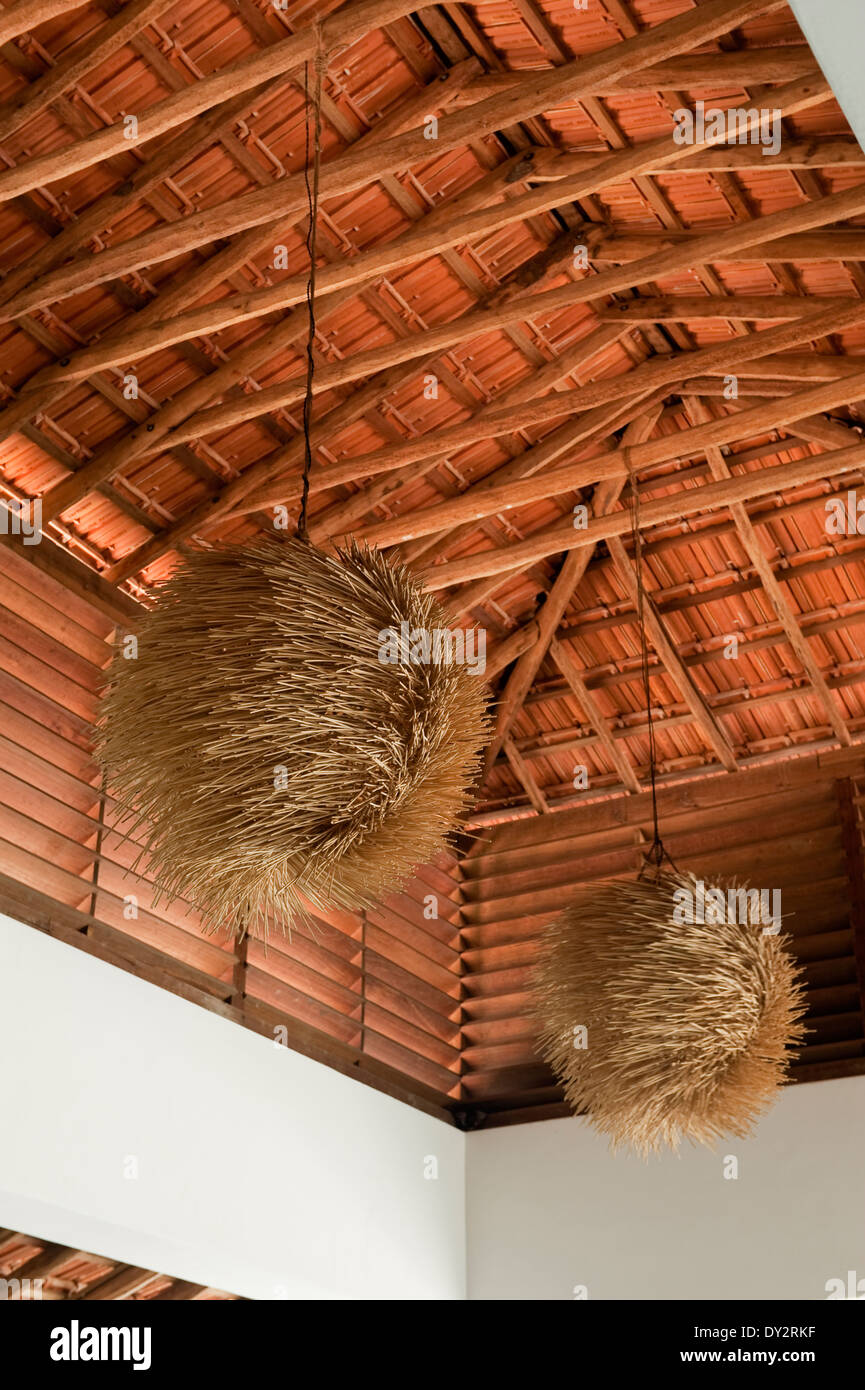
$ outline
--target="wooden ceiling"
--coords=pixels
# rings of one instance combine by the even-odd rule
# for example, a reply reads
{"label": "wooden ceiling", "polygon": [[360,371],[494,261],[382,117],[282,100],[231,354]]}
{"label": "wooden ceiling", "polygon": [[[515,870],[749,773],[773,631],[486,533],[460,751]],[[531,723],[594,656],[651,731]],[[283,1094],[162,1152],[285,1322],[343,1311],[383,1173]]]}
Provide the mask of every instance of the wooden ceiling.
{"label": "wooden ceiling", "polygon": [[[422,1099],[520,1108],[526,1038],[506,1005],[473,1019],[466,977],[514,947],[512,920],[524,922],[528,956],[540,923],[506,907],[487,869],[525,820],[526,846],[567,839],[570,817],[642,802],[649,772],[628,475],[638,478],[659,783],[667,789],[741,778],[792,758],[811,767],[840,750],[839,778],[859,776],[865,720],[865,541],[826,530],[826,502],[863,485],[865,372],[865,158],[786,4],[772,0],[515,0],[427,5],[365,0],[342,6],[293,0],[35,0],[0,10],[0,498],[41,499],[46,540],[31,547],[0,533],[0,698],[7,722],[0,866],[19,913],[260,1028],[286,1014],[337,1048],[337,1064],[408,1079]],[[334,915],[326,945],[298,935],[269,961],[238,959],[178,912],[123,918],[122,850],[89,753],[89,729],[113,631],[132,629],[151,588],[190,546],[288,531],[299,500],[307,263],[304,70],[325,46],[311,536],[325,547],[354,532],[409,563],[463,623],[485,628],[496,721],[462,868],[446,855],[380,915]],[[781,111],[781,145],[680,146],[672,138],[674,112],[696,104]],[[433,882],[447,908],[433,925],[418,907]],[[852,936],[844,945],[843,989],[857,978]],[[508,1041],[512,1063],[497,1065],[482,1049]],[[573,852],[595,858],[574,822]],[[542,855],[519,868],[544,880]],[[832,931],[852,912],[846,888]],[[495,921],[466,892],[486,892]]]}
{"label": "wooden ceiling", "polygon": [[239,1296],[96,1255],[8,1229],[0,1229],[0,1280],[4,1281],[0,1299],[14,1301],[236,1301]]}

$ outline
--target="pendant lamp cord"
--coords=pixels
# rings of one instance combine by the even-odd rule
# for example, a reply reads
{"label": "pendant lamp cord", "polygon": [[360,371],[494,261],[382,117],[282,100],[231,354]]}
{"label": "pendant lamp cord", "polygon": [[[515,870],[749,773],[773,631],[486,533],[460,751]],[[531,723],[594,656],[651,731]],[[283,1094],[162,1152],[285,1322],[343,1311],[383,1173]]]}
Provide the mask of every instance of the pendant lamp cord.
{"label": "pendant lamp cord", "polygon": [[[321,137],[321,101],[323,73],[326,65],[320,25],[316,25],[317,49],[314,62],[315,78],[313,95],[310,103],[310,74],[308,61],[304,66],[305,118],[305,164],[304,171],[308,210],[306,245],[309,261],[309,272],[306,290],[308,329],[306,348],[306,381],[302,415],[304,448],[304,462],[300,508],[297,529],[298,539],[309,541],[307,515],[312,454],[311,431],[313,388],[315,366],[314,349],[316,330],[315,306],[317,259],[317,233],[320,175]],[[310,155],[312,151],[312,178],[310,181]]]}
{"label": "pendant lamp cord", "polygon": [[645,622],[645,591],[643,579],[643,547],[640,523],[640,508],[639,489],[636,472],[630,462],[630,450],[625,450],[625,459],[629,474],[632,500],[631,517],[637,596],[637,615],[641,648],[641,673],[646,710],[649,751],[649,771],[652,805],[653,837],[638,876],[641,879],[652,871],[656,878],[660,876],[665,860],[674,871],[675,866],[663,843],[660,833],[656,783],[657,775],[657,755],[651,695],[649,661]]}

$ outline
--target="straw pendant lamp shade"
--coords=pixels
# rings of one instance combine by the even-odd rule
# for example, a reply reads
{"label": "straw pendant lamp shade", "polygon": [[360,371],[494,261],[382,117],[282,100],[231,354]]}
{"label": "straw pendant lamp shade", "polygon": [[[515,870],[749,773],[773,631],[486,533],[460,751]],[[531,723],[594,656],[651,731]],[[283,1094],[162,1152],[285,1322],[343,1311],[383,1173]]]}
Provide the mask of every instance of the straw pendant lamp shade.
{"label": "straw pendant lamp shade", "polygon": [[236,549],[196,550],[161,588],[138,633],[138,659],[115,658],[103,702],[99,752],[116,798],[145,850],[160,895],[185,897],[214,928],[263,931],[277,918],[285,925],[309,903],[352,909],[372,903],[434,855],[464,809],[486,729],[484,683],[465,666],[442,659],[381,661],[381,631],[447,629],[446,614],[405,569],[356,544],[331,557],[302,540],[266,539]]}
{"label": "straw pendant lamp shade", "polygon": [[777,1093],[793,1048],[802,1037],[803,1000],[795,966],[781,936],[766,931],[757,898],[746,898],[747,912],[709,911],[704,922],[682,923],[676,912],[684,891],[693,899],[698,890],[694,878],[676,871],[634,881],[612,881],[584,890],[544,935],[535,982],[535,1007],[540,1027],[539,1048],[563,1085],[567,1101],[617,1146],[628,1145],[644,1155],[667,1146],[675,1150],[683,1139],[710,1145],[727,1132],[743,1137]]}
{"label": "straw pendant lamp shade", "polygon": [[632,472],[632,535],[635,559],[636,601],[648,735],[653,837],[637,881],[615,880],[587,886],[543,935],[532,1004],[539,1029],[538,1048],[562,1084],[567,1102],[610,1138],[612,1148],[627,1144],[644,1155],[668,1147],[676,1149],[683,1139],[710,1145],[727,1132],[743,1137],[781,1085],[791,1050],[802,1037],[803,1000],[795,966],[774,923],[768,931],[761,894],[728,896],[737,885],[713,885],[714,892],[676,868],[661,840],[656,789],[656,758],[646,632],[638,488]]}

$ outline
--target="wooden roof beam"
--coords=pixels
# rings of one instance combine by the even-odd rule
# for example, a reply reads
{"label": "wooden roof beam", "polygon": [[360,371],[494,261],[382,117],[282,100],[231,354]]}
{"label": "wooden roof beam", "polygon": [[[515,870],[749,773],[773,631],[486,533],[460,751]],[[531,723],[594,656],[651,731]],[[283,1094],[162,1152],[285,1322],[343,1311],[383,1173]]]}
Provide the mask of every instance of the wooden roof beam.
{"label": "wooden roof beam", "polygon": [[[790,646],[807,676],[841,744],[851,743],[848,730],[812,653],[787,596],[776,578],[743,502],[734,502],[729,507],[740,542],[757,574],[770,605],[781,624]],[[733,476],[724,457],[718,448],[710,447],[706,454],[715,481],[728,480]],[[683,401],[689,416],[695,425],[708,423],[713,417],[702,401],[686,396]]]}
{"label": "wooden roof beam", "polygon": [[[371,350],[354,354],[340,362],[319,367],[314,382],[315,393],[324,392],[400,363],[430,355],[515,322],[527,322],[569,306],[571,285],[555,290],[510,302],[500,307],[473,310],[446,323]],[[305,394],[305,380],[301,375],[237,400],[231,400],[197,414],[184,425],[172,431],[171,444],[191,441],[301,401]],[[792,382],[804,380],[830,380],[857,374],[865,358],[832,358],[820,355],[774,354],[761,362],[751,362],[739,375],[743,378],[787,378]],[[838,302],[834,312],[860,308],[863,302],[852,298]],[[615,339],[596,330],[600,348]],[[707,375],[726,375],[728,367],[707,370]],[[681,354],[683,371],[689,368],[688,354]],[[607,331],[618,321],[614,315],[607,324]],[[790,318],[803,319],[804,312]],[[813,308],[808,299],[802,303]]]}
{"label": "wooden roof beam", "polygon": [[[458,317],[380,347],[352,354],[341,362],[318,365],[313,382],[316,395],[401,363],[448,351],[460,344],[515,323],[527,322],[586,301],[581,282],[570,282],[564,286],[538,294],[524,295],[498,306],[471,309]],[[193,439],[231,427],[241,421],[295,404],[305,396],[305,377],[300,375],[237,401],[231,401],[202,412],[184,426],[172,432],[172,442]],[[625,330],[608,324],[591,335],[600,337],[599,348],[619,338]]]}
{"label": "wooden roof beam", "polygon": [[[556,727],[553,742],[549,733],[517,740],[519,751],[528,761],[544,757],[555,751],[570,751],[577,746],[598,741],[596,734],[582,734],[582,725],[577,725],[572,732]],[[606,666],[582,673],[590,692],[607,690],[639,680],[639,670],[632,664],[626,668],[620,665],[612,674]],[[779,621],[775,620],[770,624],[760,624],[760,635],[752,638],[743,634],[742,644],[749,653],[775,648],[788,640]],[[859,612],[834,618],[810,621],[802,624],[810,636],[825,637],[846,624],[865,627],[865,613]],[[526,697],[525,707],[570,697],[571,688],[563,678],[557,685],[546,682],[531,689]],[[679,655],[688,669],[709,665],[721,658],[721,649],[693,651],[695,643],[677,644]],[[641,715],[639,721],[631,720],[612,729],[612,737],[619,742],[630,737],[642,737],[647,731],[647,720]],[[767,703],[776,702],[790,692],[786,690],[749,696],[747,690],[742,699]],[[709,703],[714,713],[725,712],[734,705],[724,692],[722,700],[710,695]],[[689,715],[666,712],[663,716],[663,728],[690,722]],[[834,676],[830,670],[823,676],[828,688],[840,688],[841,677]],[[624,611],[617,615],[617,626],[634,623],[633,614]],[[591,631],[582,630],[574,635],[581,637],[592,636]],[[664,614],[665,606],[656,603],[657,612]],[[562,628],[558,640],[564,640],[568,634]],[[490,665],[490,650],[488,646],[487,671]],[[530,644],[526,635],[524,649]],[[759,581],[755,579],[753,587],[759,587]],[[771,626],[771,633],[761,630]]]}
{"label": "wooden roof beam", "polygon": [[[771,171],[791,171],[865,165],[865,153],[854,138],[848,136],[814,142],[785,139],[778,153],[771,156]],[[675,163],[674,174],[734,173],[744,170],[766,170],[767,158],[758,146],[717,144],[690,154]],[[556,163],[538,170],[538,181],[563,178],[580,171],[587,172],[607,157],[607,150],[599,145],[595,150],[570,150],[563,148]],[[650,177],[667,172],[663,166],[648,167],[643,171]],[[771,102],[775,88],[765,88],[761,93],[761,101]]]}
{"label": "wooden roof beam", "polygon": [[103,195],[78,213],[74,219],[21,264],[8,271],[0,282],[0,304],[4,304],[29,287],[36,284],[53,269],[77,253],[82,257],[90,253],[90,243],[128,211],[147,199],[162,182],[176,173],[229,131],[236,121],[249,111],[250,104],[271,89],[259,89],[222,104],[197,122],[195,130],[186,131],[168,142],[158,153],[142,163],[132,175],[115,189]]}
{"label": "wooden roof beam", "polygon": [[[470,422],[438,431],[435,441],[424,438],[369,454],[364,459],[370,473],[378,470],[379,465],[389,468],[427,457],[432,453],[460,448],[486,436],[489,428],[477,431]],[[808,315],[787,324],[749,337],[747,349],[745,338],[731,340],[742,347],[735,360],[718,356],[718,364],[726,371],[725,360],[733,367],[747,353],[756,357],[762,353],[752,352],[754,341],[765,344],[767,351],[781,351],[811,339]],[[683,358],[654,359],[637,369],[648,386],[680,379],[688,372],[706,370],[703,364],[712,359],[702,355],[711,351],[722,354],[727,345],[722,343],[715,349],[705,349]],[[561,395],[559,400],[528,407],[520,415],[521,424],[543,424],[554,418],[556,409],[561,405],[561,415],[569,412],[569,402]],[[625,388],[623,377],[612,384],[608,379],[581,390],[580,397],[587,408],[613,398],[616,392]],[[846,309],[839,311],[836,321],[840,329],[858,324],[863,305],[859,300],[849,299]],[[681,265],[671,266],[664,256],[640,262],[639,278],[651,278]],[[587,296],[590,286],[601,292],[608,288],[602,274],[580,283]],[[255,488],[250,481],[249,495],[255,497],[257,505],[262,505],[265,489]],[[865,203],[865,186],[854,195],[849,205]],[[835,331],[829,324],[833,310],[821,317],[826,333]],[[797,208],[781,214],[784,218],[803,215],[803,208]],[[277,502],[284,498],[267,488],[267,495]],[[512,417],[508,415],[508,429],[513,427]],[[729,232],[739,233],[742,228],[734,227]],[[494,425],[496,421],[487,419],[486,426]],[[750,223],[751,235],[756,224]],[[670,361],[677,363],[671,370]]]}
{"label": "wooden roof beam", "polygon": [[[134,459],[175,446],[174,427],[188,417],[197,418],[196,411],[212,397],[230,390],[260,365],[270,360],[276,353],[301,342],[307,334],[307,314],[299,312],[285,318],[257,340],[237,352],[212,374],[187,386],[150,417],[145,426],[128,432],[96,453],[83,468],[58,483],[43,497],[43,517],[50,518],[59,515],[116,471],[129,466]],[[397,370],[374,377],[370,385],[320,418],[319,427],[329,434],[354,419],[375,404],[379,397],[396,388],[425,365],[411,361]],[[491,298],[490,303],[504,302],[528,288],[535,277],[542,280],[549,270],[550,258],[559,254],[556,247],[548,248],[519,267]],[[514,163],[510,159],[461,195],[461,200],[481,201],[499,183],[506,184]],[[318,322],[323,328],[329,316],[353,295],[349,290],[329,300]],[[302,442],[296,441],[277,453],[274,457],[292,464],[302,458]],[[447,216],[447,209],[441,206],[426,216],[437,221]],[[197,439],[199,431],[193,427],[189,437]]]}
{"label": "wooden roof beam", "polygon": [[[451,118],[456,144],[537,114],[563,100],[577,99],[584,84],[605,79],[688,50],[727,29],[782,7],[786,0],[709,0],[708,4],[642,31],[639,35],[560,68],[533,74],[529,83],[519,77],[511,90],[493,95]],[[310,26],[266,50],[240,60],[138,113],[138,134],[131,136],[121,121],[66,148],[30,160],[26,165],[0,174],[0,201],[55,181],[173,129],[225,99],[282,73],[294,71],[316,52],[316,30]],[[326,54],[347,47],[365,34],[417,9],[417,0],[353,0],[321,25],[321,41]],[[416,154],[403,157],[403,165],[429,153],[422,138]],[[399,163],[385,167],[384,161],[379,174],[399,167]]]}
{"label": "wooden roof beam", "polygon": [[[316,284],[321,297],[350,285],[371,283],[384,274],[473,237],[480,236],[534,214],[574,200],[642,172],[648,159],[645,146],[610,155],[590,176],[579,175],[481,209],[457,213],[434,230],[413,227],[392,241],[334,266],[321,268]],[[161,317],[149,314],[145,332],[126,326],[39,375],[39,382],[76,379],[99,367],[135,360],[176,342],[302,303],[306,292],[306,276],[291,276],[275,285],[191,309],[179,309]],[[697,236],[685,233],[677,240],[654,243],[645,258],[628,268],[628,262],[581,282],[587,295],[618,292],[641,282],[643,269],[653,260],[661,261],[661,274],[724,257],[731,259],[738,250],[750,244],[858,214],[841,195],[831,195],[761,219],[762,237],[756,237],[752,221]],[[0,322],[54,301],[58,298],[146,263],[150,246],[137,237],[97,257],[80,258],[0,305]],[[772,96],[787,113],[826,99],[826,84],[795,84]],[[682,149],[666,137],[652,144],[665,163],[672,164]],[[159,228],[145,237],[158,235],[170,255],[177,255],[177,228]],[[531,161],[532,170],[552,157],[538,151]],[[586,243],[600,239],[600,228],[586,230]],[[300,200],[283,215],[300,212],[304,205]],[[322,179],[334,165],[325,164]],[[184,234],[193,218],[184,219]]]}
{"label": "wooden roof beam", "polygon": [[[772,243],[755,240],[739,247],[732,244],[725,249],[723,259],[734,264],[759,264],[767,260],[787,260],[801,262],[831,262],[847,260],[856,261],[865,259],[865,228],[832,228],[782,237]],[[587,228],[586,241],[591,241],[589,256],[592,262],[598,264],[622,265],[674,246],[687,247],[705,234],[691,231],[658,231],[631,233],[610,231],[595,235]]]}
{"label": "wooden roof beam", "polygon": [[736,319],[752,322],[780,322],[798,318],[820,309],[844,311],[856,302],[854,296],[786,295],[706,295],[645,296],[619,302],[598,310],[598,318],[604,321],[623,321],[629,323],[693,322]]}
{"label": "wooden roof beam", "polygon": [[503,748],[507,760],[527,794],[531,803],[539,814],[546,814],[549,809],[545,796],[537,781],[533,771],[523,759],[512,738],[508,734],[503,741]]}
{"label": "wooden roof beam", "polygon": [[[507,462],[483,479],[479,486],[493,485],[529,475],[578,445],[590,440],[601,442],[608,431],[618,426],[633,413],[634,399],[629,396],[625,402],[583,413],[547,436],[540,445],[522,448]],[[348,498],[334,503],[311,520],[310,533],[317,540],[341,536],[354,529],[359,521],[375,506],[387,499],[390,504],[403,485],[411,486],[422,475],[439,465],[446,456],[434,456],[418,469],[415,464],[381,476]],[[602,340],[596,331],[568,352],[502,393],[475,414],[474,419],[481,419],[485,411],[499,408],[505,402],[516,404],[543,394],[564,380],[595,353]],[[334,485],[328,481],[328,473],[321,473],[314,490],[328,491]]]}
{"label": "wooden roof beam", "polygon": [[[737,763],[733,748],[695,684],[666,633],[664,626],[649,594],[644,594],[644,620],[647,636],[655,650],[664,670],[674,681],[690,711],[695,725],[722,765],[729,771],[736,771]],[[636,612],[638,601],[638,584],[634,566],[626,551],[620,536],[609,536],[607,543],[620,578]]]}
{"label": "wooden roof beam", "polygon": [[[865,443],[802,459],[792,463],[747,472],[725,481],[680,491],[672,497],[662,497],[640,508],[644,527],[682,519],[687,516],[729,507],[732,502],[751,500],[796,486],[857,469],[865,462]],[[427,570],[426,587],[431,590],[443,589],[488,575],[511,571],[564,550],[580,550],[629,531],[630,519],[624,511],[590,521],[584,531],[574,531],[570,517],[508,547],[454,560]]]}
{"label": "wooden roof beam", "polygon": [[[676,354],[651,359],[623,376],[599,379],[570,392],[557,392],[539,400],[501,409],[495,402],[471,420],[410,441],[354,457],[336,467],[353,471],[330,474],[339,483],[387,472],[424,459],[443,460],[479,440],[530,426],[547,425],[557,418],[622,400],[622,396],[644,394],[680,382],[687,368],[729,372],[750,358],[822,336],[826,332],[865,322],[865,304],[855,300],[843,314],[822,314],[685,354]],[[281,503],[295,495],[299,487],[298,475],[255,489],[244,489],[233,511],[243,512]],[[390,529],[365,532],[381,544],[396,544],[431,532],[418,529],[418,524],[433,519],[423,510],[415,513],[411,532],[406,517],[380,524]],[[460,516],[459,511],[470,504],[454,498],[457,514],[448,525],[476,518],[469,512]],[[780,411],[779,419],[794,419],[782,401],[774,408]],[[830,395],[834,405],[839,403],[837,389]],[[463,495],[467,499],[474,495],[471,488]]]}
{"label": "wooden roof beam", "polygon": [[[178,531],[173,534],[180,535],[180,528],[188,535],[194,533],[200,524],[204,524],[230,508],[233,503],[252,490],[263,474],[266,478],[272,466],[268,464],[259,469],[253,466],[236,485],[231,485],[222,496],[220,502],[214,507],[208,506],[202,509],[196,509],[196,513],[180,522]],[[646,268],[648,274],[653,275],[657,272],[657,266],[653,265],[651,269]],[[791,210],[791,215],[800,215],[800,210]],[[596,281],[593,292],[597,293],[599,287]],[[172,538],[168,537],[169,549]]]}
{"label": "wooden roof beam", "polygon": [[[335,434],[358,418],[384,395],[394,389],[406,378],[407,368],[399,367],[376,378],[337,406],[318,421],[321,435]],[[187,517],[112,568],[110,578],[118,584],[177,543],[180,527],[188,525],[190,535],[196,528],[191,516]],[[358,475],[350,459],[344,462],[330,463],[327,470],[314,469],[310,489],[313,494],[354,480]],[[324,533],[344,520],[353,499],[347,499],[336,514],[329,513],[323,518],[312,518],[311,534],[321,539]],[[287,448],[277,454],[284,466],[299,470],[302,466],[304,446],[302,437],[298,436]],[[223,509],[225,492],[212,502],[205,502],[196,510],[198,517],[217,508]],[[525,380],[542,390],[547,381],[546,368]],[[551,371],[558,371],[560,359],[548,365]],[[572,360],[572,354],[567,354],[566,371]],[[364,498],[364,510],[369,504],[369,498]],[[584,344],[580,352],[585,353],[587,349]]]}
{"label": "wooden roof beam", "polygon": [[[471,486],[461,496],[365,527],[358,535],[379,546],[396,544],[449,527],[580,488],[623,472],[622,455],[616,451],[495,487]],[[697,432],[686,431],[639,446],[639,466],[669,461],[706,443],[730,443],[744,435],[790,423],[802,415],[843,405],[865,386],[865,369],[851,376],[744,411],[728,415]],[[542,407],[547,401],[546,422],[567,410],[566,396],[574,396],[573,407],[579,410],[623,399],[634,385],[644,392],[665,387],[680,378],[682,354],[672,354],[667,358],[654,359],[620,377],[602,379],[572,392],[562,392],[508,411],[489,410],[477,437],[488,437],[507,422],[510,430],[527,423],[545,423]],[[788,326],[730,340],[716,348],[702,349],[687,358],[710,354],[720,367],[732,371],[752,353],[759,355],[771,335],[791,330]],[[354,458],[350,461],[361,477],[393,465],[393,459],[406,463],[403,445]],[[436,456],[447,456],[448,430],[426,445]],[[865,303],[855,309],[857,321],[865,322]],[[455,427],[462,445],[467,427]],[[422,457],[425,451],[416,446],[412,457]],[[299,484],[293,479],[292,493]]]}
{"label": "wooden roof beam", "polygon": [[584,571],[588,557],[575,552],[566,556],[557,577],[536,614],[538,636],[534,645],[521,655],[512,669],[496,707],[496,720],[493,735],[485,753],[481,782],[485,782],[495,763],[551,642]]}
{"label": "wooden roof beam", "polygon": [[[727,53],[696,53],[673,57],[648,67],[625,73],[616,78],[602,81],[592,88],[592,95],[603,96],[627,93],[661,91],[668,88],[717,87],[725,92],[739,86],[758,85],[788,81],[813,73],[819,67],[808,44],[796,44],[785,48],[751,47]],[[465,100],[474,102],[492,94],[506,92],[517,79],[513,72],[488,72],[475,79],[465,94]],[[560,61],[568,61],[571,55],[561,46]],[[514,0],[519,5],[526,0]]]}
{"label": "wooden roof beam", "polygon": [[32,120],[51,105],[54,100],[77,85],[84,76],[126,45],[129,40],[170,7],[174,0],[132,0],[114,15],[99,25],[89,37],[75,46],[69,54],[47,70],[43,76],[32,83],[0,109],[0,142],[4,141],[20,127]]}
{"label": "wooden roof beam", "polygon": [[120,1265],[87,1289],[80,1297],[80,1301],[105,1301],[129,1298],[152,1281],[155,1277],[153,1271],[134,1266]]}
{"label": "wooden roof beam", "polygon": [[[163,315],[170,317],[191,299],[205,295],[270,245],[278,222],[262,229],[256,228],[207,260],[202,267],[190,275],[185,269],[162,287],[156,299],[134,317],[139,332]],[[428,110],[442,110],[476,69],[477,63],[470,61],[460,65],[401,103],[355,143],[355,149],[384,135],[393,135],[417,123]],[[225,127],[246,111],[249,102],[262,95],[261,86],[248,95],[219,107],[215,117],[197,122],[195,137],[190,132],[181,137],[181,163],[185,163],[218,136],[226,137]],[[11,431],[38,412],[46,411],[65,390],[50,378],[46,387],[44,374],[38,372],[26,385],[20,397],[6,410],[0,430]],[[109,195],[95,206],[97,211],[106,204],[109,219],[118,217],[124,208],[134,204],[153,183],[144,181],[149,165],[119,190],[116,200]],[[156,160],[161,177],[177,160],[177,141],[171,142]],[[59,244],[65,242],[67,233],[62,232],[42,251],[48,255],[60,255]],[[98,227],[89,220],[95,209],[87,209],[75,224],[80,230],[86,221],[89,234]],[[10,281],[20,284],[21,268],[3,282],[8,298]],[[264,87],[267,95],[284,84],[280,78]],[[128,334],[130,330],[127,319],[122,332]]]}
{"label": "wooden roof beam", "polygon": [[507,636],[501,639],[488,651],[484,676],[489,683],[506,667],[537,641],[539,634],[536,617]]}
{"label": "wooden roof beam", "polygon": [[[164,180],[186,166],[213,143],[230,135],[234,124],[246,115],[257,102],[269,100],[283,91],[293,81],[289,75],[281,74],[275,78],[223,101],[195,121],[194,125],[165,142],[158,153],[143,161],[128,179],[79,212],[73,221],[21,265],[7,273],[0,284],[0,302],[5,303],[25,288],[38,282],[54,267],[78,252],[86,260],[90,241],[141,202]],[[389,113],[373,128],[393,134],[404,127],[391,123],[396,113]],[[463,77],[467,80],[478,67],[474,63]],[[189,290],[195,291],[197,283],[193,275]],[[409,108],[413,102],[410,96],[404,104]]]}
{"label": "wooden roof beam", "polygon": [[[582,578],[591,555],[590,549],[566,557],[552,587],[535,615],[537,639],[517,660],[508,678],[496,708],[496,721],[493,736],[486,750],[481,781],[486,781],[507,738],[577,587]],[[652,410],[641,415],[630,425],[624,436],[629,443],[644,438],[651,432],[657,418],[657,411]],[[613,485],[605,489],[602,484],[592,501],[593,514],[597,515],[614,505],[617,494]]]}
{"label": "wooden roof beam", "polygon": [[613,726],[603,713],[596,697],[586,684],[578,664],[569,650],[562,642],[554,638],[550,646],[550,655],[561,672],[588,722],[595,731],[598,741],[606,753],[624,786],[632,793],[640,792],[642,787],[637,774],[614,736]]}
{"label": "wooden roof beam", "polygon": [[0,45],[22,34],[28,33],[42,24],[67,13],[83,7],[87,0],[15,0],[12,4],[5,7],[0,13]]}
{"label": "wooden roof beam", "polygon": [[[318,28],[311,24],[284,40],[226,66],[137,113],[137,132],[130,132],[123,119],[67,147],[48,152],[0,174],[0,202],[30,190],[44,186],[153,139],[197,117],[219,103],[281,75],[296,72],[318,52]],[[341,50],[386,23],[412,13],[417,7],[417,0],[352,0],[320,25],[321,42],[326,54]],[[13,8],[29,10],[54,3],[58,12],[78,6],[62,0],[23,0]],[[774,7],[754,5],[755,11]],[[3,33],[3,23],[0,15],[0,37]]]}
{"label": "wooden roof beam", "polygon": [[[170,317],[191,300],[206,294],[272,243],[276,223],[262,229],[254,229],[191,273],[186,267],[162,287],[154,300],[122,325],[119,337],[131,347],[136,334],[146,333],[148,328],[164,316]],[[114,353],[99,361],[83,360],[84,371],[75,371],[81,353],[69,353],[62,359],[68,366],[68,373],[56,365],[41,369],[23,387],[17,400],[7,407],[0,420],[0,431],[8,432],[37,412],[45,412],[68,388],[64,383],[76,381],[101,366],[134,360],[135,353],[125,356]],[[405,99],[356,142],[355,148],[371,143],[381,133],[399,131],[421,119],[424,111],[444,109],[462,82],[466,80],[475,65],[467,63]],[[247,106],[233,104],[227,114],[222,112],[218,125],[208,126],[203,137],[188,150],[185,162],[208,146]],[[120,215],[121,208],[135,205],[154,180],[144,181],[144,168],[140,185],[136,176],[129,181],[130,191],[104,210],[109,221]],[[460,206],[477,206],[473,199],[487,191],[485,181],[481,180],[460,198]],[[172,141],[170,163],[160,162],[158,173],[161,178],[177,160]],[[512,160],[501,166],[501,179],[505,183],[518,161]],[[87,222],[88,235],[95,229],[87,209],[74,226]],[[432,227],[445,211],[438,208],[428,215]],[[346,298],[345,294],[335,296],[330,307],[334,312]],[[67,233],[63,232],[45,249],[50,250],[65,240]],[[96,205],[99,210],[110,201],[110,196]],[[3,282],[4,286],[19,274],[15,271]]]}
{"label": "wooden roof beam", "polygon": [[[304,175],[295,174],[188,217],[170,228],[157,227],[115,247],[60,268],[40,289],[38,297],[22,295],[3,307],[3,313],[14,315],[47,300],[51,302],[144,265],[150,265],[252,227],[301,214],[306,205]],[[487,230],[573,200],[649,166],[673,164],[718,141],[678,145],[668,135],[642,146],[624,150],[551,185],[537,188],[521,200],[519,212],[498,211],[498,218],[488,213],[484,221]],[[344,194],[429,157],[429,142],[420,130],[378,142],[375,152],[363,156],[349,152],[323,164],[319,189],[323,198]],[[536,74],[521,83],[522,96],[508,101],[500,97],[440,120],[435,151],[442,154],[484,133],[492,133],[522,115],[544,109],[544,102],[556,94],[541,88],[544,80]],[[823,78],[814,76],[771,90],[772,107],[788,114],[831,99],[832,91]],[[557,79],[556,92],[577,94],[591,64],[611,63],[607,50],[546,75]],[[620,63],[626,63],[629,45],[644,44],[665,29],[690,17],[685,14],[614,48]],[[692,13],[695,18],[706,18],[717,9],[718,0]],[[481,232],[471,225],[459,228],[459,240]],[[8,176],[0,173],[0,189]]]}

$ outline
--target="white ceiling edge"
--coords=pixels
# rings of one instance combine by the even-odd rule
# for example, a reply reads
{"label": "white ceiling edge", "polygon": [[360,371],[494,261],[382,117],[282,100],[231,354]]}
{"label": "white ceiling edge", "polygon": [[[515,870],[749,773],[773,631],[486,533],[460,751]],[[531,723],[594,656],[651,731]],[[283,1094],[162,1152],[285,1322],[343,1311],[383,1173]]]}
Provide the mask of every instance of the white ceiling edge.
{"label": "white ceiling edge", "polygon": [[861,147],[865,150],[865,84],[862,79],[863,57],[865,53],[865,3],[861,0],[789,0],[792,10]]}

